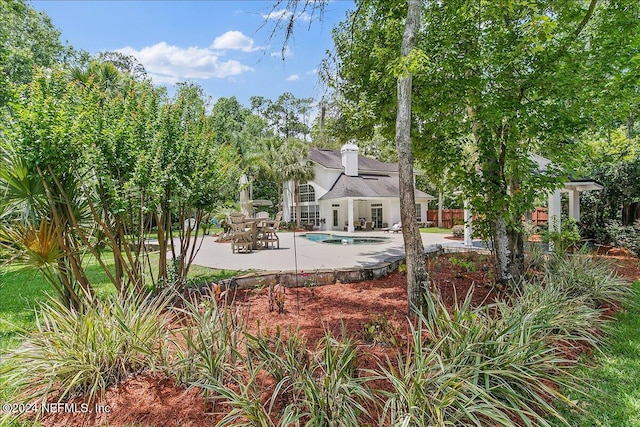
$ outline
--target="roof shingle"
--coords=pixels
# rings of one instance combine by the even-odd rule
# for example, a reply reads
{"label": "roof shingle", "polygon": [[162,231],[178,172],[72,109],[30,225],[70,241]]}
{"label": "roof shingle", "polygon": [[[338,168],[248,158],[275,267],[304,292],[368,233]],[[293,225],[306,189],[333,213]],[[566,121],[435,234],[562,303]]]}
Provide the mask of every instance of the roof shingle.
{"label": "roof shingle", "polygon": [[[334,150],[313,148],[309,150],[309,159],[329,169],[343,169],[342,162],[342,153],[338,150]],[[398,172],[398,165],[393,163],[386,163],[367,157],[358,154],[358,163],[360,171],[375,172]]]}
{"label": "roof shingle", "polygon": [[[326,200],[344,198],[361,198],[384,197],[399,197],[399,185],[398,178],[387,175],[374,175],[362,174],[356,177],[341,174],[332,187],[327,193],[322,196],[319,200]],[[434,199],[434,197],[419,190],[415,190],[415,197],[418,199]]]}

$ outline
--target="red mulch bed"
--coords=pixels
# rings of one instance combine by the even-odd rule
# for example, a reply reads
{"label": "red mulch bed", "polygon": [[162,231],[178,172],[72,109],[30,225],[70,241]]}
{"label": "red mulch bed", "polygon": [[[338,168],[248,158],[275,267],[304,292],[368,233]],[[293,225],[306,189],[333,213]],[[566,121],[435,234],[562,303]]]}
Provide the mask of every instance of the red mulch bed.
{"label": "red mulch bed", "polygon": [[[248,324],[250,332],[256,332],[258,321],[262,329],[267,328],[273,332],[297,327],[311,345],[324,336],[326,329],[336,336],[340,336],[343,326],[349,336],[358,340],[362,338],[363,325],[379,315],[386,315],[390,323],[406,336],[408,327],[406,319],[407,307],[406,276],[399,272],[395,272],[378,280],[318,287],[312,290],[305,288],[287,290],[284,315],[268,311],[267,289],[259,291],[239,291],[236,296],[236,303],[248,306]],[[108,390],[102,403],[110,407],[111,413],[81,415],[77,414],[61,413],[46,416],[41,423],[45,426],[95,426],[108,423],[109,426],[128,426],[132,424],[150,426],[209,426],[215,424],[216,417],[205,414],[205,405],[201,393],[196,389],[185,390],[179,387],[170,379],[145,375],[128,379],[119,385]],[[486,255],[459,253],[428,260],[427,267],[434,287],[438,289],[447,305],[451,306],[455,301],[464,299],[469,289],[473,286],[473,305],[479,305],[493,301],[496,295],[491,264]],[[640,261],[624,254],[609,257],[617,273],[630,280],[640,280]],[[375,366],[376,357],[394,350],[362,343],[366,348],[359,360],[366,365]],[[467,262],[472,261],[476,268],[467,271],[462,267],[451,263],[452,257]]]}

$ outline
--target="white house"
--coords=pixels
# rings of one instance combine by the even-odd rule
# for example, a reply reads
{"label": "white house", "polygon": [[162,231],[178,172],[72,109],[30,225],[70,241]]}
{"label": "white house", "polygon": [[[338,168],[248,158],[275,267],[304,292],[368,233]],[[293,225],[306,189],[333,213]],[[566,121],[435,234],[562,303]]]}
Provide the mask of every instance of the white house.
{"label": "white house", "polygon": [[[353,144],[345,144],[340,150],[318,149],[310,149],[309,158],[313,163],[315,175],[313,180],[301,184],[299,190],[301,222],[314,224],[322,230],[346,230],[352,232],[360,228],[364,228],[366,223],[373,224],[373,228],[383,228],[400,221],[399,181],[398,164],[387,163],[359,155],[357,146]],[[293,182],[289,182],[285,184],[283,218],[286,221],[295,221],[295,206]],[[421,191],[415,190],[417,222],[425,222],[428,202],[435,197]]]}

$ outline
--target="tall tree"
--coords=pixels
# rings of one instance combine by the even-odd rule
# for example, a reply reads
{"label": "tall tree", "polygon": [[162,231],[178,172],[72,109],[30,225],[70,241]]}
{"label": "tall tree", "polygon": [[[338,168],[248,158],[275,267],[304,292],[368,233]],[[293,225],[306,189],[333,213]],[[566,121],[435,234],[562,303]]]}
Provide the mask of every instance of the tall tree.
{"label": "tall tree", "polygon": [[[520,218],[540,193],[556,188],[565,178],[556,170],[543,173],[529,157],[532,152],[548,156],[559,164],[565,164],[573,150],[575,138],[605,111],[606,102],[625,92],[624,100],[637,93],[638,67],[632,59],[638,55],[638,26],[630,23],[639,19],[638,2],[535,1],[473,2],[454,0],[445,2],[425,2],[413,62],[414,149],[431,162],[446,163],[471,201],[473,209],[484,219],[479,230],[492,241],[495,250],[498,280],[506,282],[520,277],[523,264],[523,231]],[[394,85],[391,71],[402,65],[394,54],[401,44],[399,27],[402,22],[403,1],[381,2],[371,0],[358,2],[358,12],[335,30],[337,79],[332,83],[342,96],[344,120],[353,133],[370,132],[371,127],[380,126],[388,135],[393,122]],[[617,54],[611,46],[618,41],[624,46]]]}
{"label": "tall tree", "polygon": [[59,40],[60,33],[52,24],[48,16],[35,10],[25,0],[3,0],[0,5],[0,107],[4,107],[9,99],[10,89],[12,85],[18,86],[31,81],[34,71],[34,67],[49,67],[62,60],[66,54],[70,52],[70,48],[65,47]]}
{"label": "tall tree", "polygon": [[270,129],[277,135],[284,139],[293,138],[297,138],[305,140],[310,133],[310,127],[308,121],[308,117],[312,101],[312,98],[298,98],[289,92],[285,92],[275,101],[270,100],[260,96],[251,97],[251,107],[254,112],[265,119]]}
{"label": "tall tree", "polygon": [[400,55],[405,64],[404,69],[398,77],[397,90],[396,142],[398,156],[400,201],[401,216],[406,258],[407,272],[408,302],[408,313],[413,314],[422,307],[424,302],[423,295],[429,280],[425,266],[423,245],[416,218],[413,157],[411,148],[412,96],[412,78],[410,63],[412,53],[416,43],[416,38],[420,22],[421,0],[409,0],[407,10]]}
{"label": "tall tree", "polygon": [[[416,220],[413,172],[413,157],[411,147],[411,135],[412,75],[423,60],[414,48],[420,24],[421,0],[391,1],[366,0],[360,2],[352,20],[342,25],[342,35],[347,39],[354,31],[356,26],[354,22],[361,18],[363,10],[375,22],[382,22],[388,19],[390,24],[386,29],[391,34],[402,34],[401,45],[396,45],[397,50],[385,52],[385,61],[378,61],[376,49],[376,44],[361,44],[359,52],[351,57],[369,64],[381,63],[382,70],[380,74],[361,75],[371,84],[366,90],[361,91],[365,85],[360,82],[356,83],[341,75],[338,82],[329,82],[340,85],[341,90],[348,90],[352,97],[342,95],[342,109],[349,109],[353,114],[342,114],[350,122],[341,126],[356,134],[371,137],[374,128],[381,125],[386,128],[384,133],[390,140],[395,139],[399,162],[401,213],[408,271],[409,312],[422,305],[421,291],[428,282],[428,277],[424,264],[424,255],[422,242]],[[306,10],[309,6],[314,11],[319,11],[321,16],[323,3],[295,0],[280,0],[275,2],[276,7],[284,2],[293,10]],[[394,82],[396,88],[391,95],[375,85],[380,75],[386,75],[386,83]],[[285,42],[292,35],[296,14],[290,14],[286,20]],[[382,112],[386,120],[374,120],[375,112]],[[344,58],[339,58],[341,66],[348,67],[349,61]],[[362,29],[373,21],[359,20]],[[391,63],[393,71],[390,76],[386,67]],[[370,108],[373,104],[383,108]]]}
{"label": "tall tree", "polygon": [[284,179],[292,181],[294,190],[294,197],[296,208],[296,223],[299,227],[301,223],[301,210],[299,189],[300,185],[314,178],[314,172],[313,163],[309,160],[308,149],[307,145],[302,141],[291,138],[285,141],[281,148],[282,159],[280,163],[282,166],[281,174]]}
{"label": "tall tree", "polygon": [[154,208],[161,251],[170,256],[176,277],[176,283],[167,282],[171,272],[170,266],[161,260],[160,271],[161,278],[169,285],[184,286],[190,266],[203,241],[196,238],[206,212],[212,209],[215,204],[228,200],[230,191],[236,188],[239,176],[239,160],[235,147],[230,144],[219,144],[215,142],[214,122],[207,114],[207,100],[200,86],[187,83],[178,85],[178,90],[174,98],[159,110],[159,125],[145,165],[145,172],[152,180],[154,187]]}

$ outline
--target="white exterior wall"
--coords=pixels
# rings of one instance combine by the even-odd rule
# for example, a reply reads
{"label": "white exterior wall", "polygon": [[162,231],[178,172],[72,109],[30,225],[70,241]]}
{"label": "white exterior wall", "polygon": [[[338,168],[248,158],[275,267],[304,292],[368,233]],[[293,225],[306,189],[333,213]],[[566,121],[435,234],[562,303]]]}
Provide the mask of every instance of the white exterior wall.
{"label": "white exterior wall", "polygon": [[[340,169],[329,169],[315,163],[314,168],[315,178],[307,183],[314,187],[316,200],[319,206],[319,212],[320,220],[324,219],[325,223],[321,225],[321,230],[343,231],[345,222],[349,219],[348,199],[318,200],[330,190],[335,182],[344,171]],[[371,221],[371,203],[382,203],[383,220],[389,227],[400,221],[400,213],[399,198],[379,198],[367,200],[358,199],[353,201],[353,218],[356,223],[360,217]],[[285,186],[284,202],[283,217],[286,222],[290,220],[290,208],[294,203],[293,182],[287,182]],[[421,202],[422,220],[426,221],[427,202]],[[333,209],[338,209],[338,227],[333,226]],[[339,208],[333,208],[333,204],[340,204]],[[391,176],[397,175],[391,172]]]}

